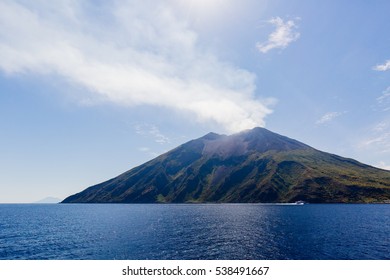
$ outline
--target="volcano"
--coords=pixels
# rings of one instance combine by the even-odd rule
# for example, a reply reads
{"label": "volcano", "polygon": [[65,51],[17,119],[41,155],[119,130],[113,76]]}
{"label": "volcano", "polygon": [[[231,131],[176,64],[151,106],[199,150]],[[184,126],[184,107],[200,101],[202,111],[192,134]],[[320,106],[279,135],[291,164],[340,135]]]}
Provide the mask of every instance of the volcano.
{"label": "volcano", "polygon": [[186,143],[114,178],[86,189],[65,199],[62,203],[267,203],[304,201],[312,203],[381,203],[390,201],[390,171],[375,168],[351,159],[320,151],[300,142],[262,128],[256,128],[227,136],[211,133]]}

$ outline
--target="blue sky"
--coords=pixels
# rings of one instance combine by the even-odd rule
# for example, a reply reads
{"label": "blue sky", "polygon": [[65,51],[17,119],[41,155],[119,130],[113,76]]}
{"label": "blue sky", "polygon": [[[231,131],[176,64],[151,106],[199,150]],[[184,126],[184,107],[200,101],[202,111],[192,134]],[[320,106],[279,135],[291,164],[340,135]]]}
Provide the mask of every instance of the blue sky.
{"label": "blue sky", "polygon": [[0,0],[0,203],[34,201],[50,196],[62,198],[115,176],[187,141],[201,136],[211,131],[228,134],[259,126],[301,141],[318,149],[352,158],[374,166],[390,169],[390,40],[389,1],[268,1],[242,0],[93,1],[14,1]]}

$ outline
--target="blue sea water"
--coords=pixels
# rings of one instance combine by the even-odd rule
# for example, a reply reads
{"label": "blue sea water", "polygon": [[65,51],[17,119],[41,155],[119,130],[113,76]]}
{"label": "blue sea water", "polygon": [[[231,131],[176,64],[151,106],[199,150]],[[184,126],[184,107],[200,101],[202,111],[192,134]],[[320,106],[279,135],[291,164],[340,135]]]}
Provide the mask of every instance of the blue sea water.
{"label": "blue sea water", "polygon": [[52,205],[36,204],[0,204],[0,259],[185,259],[300,259],[390,259],[390,205],[378,205],[310,204],[301,206],[295,205],[229,204],[190,204],[56,204]]}

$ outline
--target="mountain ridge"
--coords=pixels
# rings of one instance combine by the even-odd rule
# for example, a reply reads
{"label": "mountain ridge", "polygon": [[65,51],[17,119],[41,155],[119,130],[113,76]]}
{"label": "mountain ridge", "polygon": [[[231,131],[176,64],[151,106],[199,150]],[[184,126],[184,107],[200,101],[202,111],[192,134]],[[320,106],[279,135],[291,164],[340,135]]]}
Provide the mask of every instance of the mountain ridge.
{"label": "mountain ridge", "polygon": [[185,143],[159,156],[116,177],[86,189],[65,199],[62,203],[186,203],[223,202],[227,203],[280,202],[293,202],[297,200],[303,200],[314,203],[327,202],[382,202],[390,199],[390,171],[382,170],[359,162],[355,160],[320,151],[296,140],[275,133],[263,128],[256,128],[229,135],[211,133]]}

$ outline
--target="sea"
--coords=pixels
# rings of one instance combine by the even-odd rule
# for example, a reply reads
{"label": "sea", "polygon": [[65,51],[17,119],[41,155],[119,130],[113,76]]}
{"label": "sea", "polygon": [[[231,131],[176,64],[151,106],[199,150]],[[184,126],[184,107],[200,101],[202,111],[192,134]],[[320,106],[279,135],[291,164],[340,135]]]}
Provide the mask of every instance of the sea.
{"label": "sea", "polygon": [[0,259],[5,260],[48,260],[145,260],[150,259],[173,260],[225,260],[334,260],[390,260],[390,204],[307,204],[303,205],[283,204],[0,204]]}

